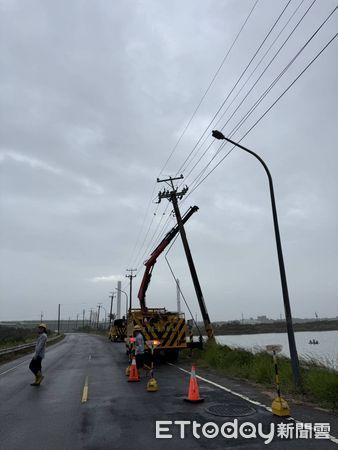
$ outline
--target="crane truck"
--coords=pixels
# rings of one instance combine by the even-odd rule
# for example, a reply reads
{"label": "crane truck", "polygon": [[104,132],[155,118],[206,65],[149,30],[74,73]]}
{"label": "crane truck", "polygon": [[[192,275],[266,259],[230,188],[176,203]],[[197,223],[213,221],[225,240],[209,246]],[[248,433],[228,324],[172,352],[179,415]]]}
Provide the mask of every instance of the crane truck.
{"label": "crane truck", "polygon": [[[140,308],[129,310],[127,322],[127,336],[126,340],[127,348],[130,349],[131,341],[130,340],[134,334],[134,327],[139,326],[146,342],[155,340],[160,342],[155,351],[164,356],[167,361],[175,361],[180,350],[200,346],[202,341],[194,342],[191,328],[188,324],[183,313],[175,312],[170,312],[163,308],[148,308],[146,305],[146,294],[157,259],[168,246],[181,229],[177,223],[166,235],[150,256],[148,260],[144,262],[145,270],[139,289],[138,296]],[[198,209],[197,205],[189,208],[181,220],[182,226]],[[210,329],[211,323],[205,323],[206,329]],[[202,316],[205,316],[202,310]]]}

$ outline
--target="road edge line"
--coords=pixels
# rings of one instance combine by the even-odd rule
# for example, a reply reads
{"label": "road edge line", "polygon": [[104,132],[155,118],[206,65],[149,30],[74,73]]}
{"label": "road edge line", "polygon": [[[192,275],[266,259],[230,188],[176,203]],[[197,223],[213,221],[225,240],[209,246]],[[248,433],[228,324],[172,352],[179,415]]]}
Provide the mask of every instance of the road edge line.
{"label": "road edge line", "polygon": [[[216,387],[234,395],[243,399],[244,400],[248,401],[248,402],[261,407],[269,412],[273,412],[271,408],[257,401],[253,400],[246,396],[237,392],[236,392],[217,383],[207,379],[198,375],[196,375],[196,379],[197,378]],[[185,373],[190,374],[191,372],[176,365],[172,363],[167,363],[167,364],[176,368],[180,370]],[[329,440],[334,443],[338,445],[338,438],[332,435],[329,435]],[[286,419],[298,423],[304,423],[300,421],[291,416],[290,417]]]}

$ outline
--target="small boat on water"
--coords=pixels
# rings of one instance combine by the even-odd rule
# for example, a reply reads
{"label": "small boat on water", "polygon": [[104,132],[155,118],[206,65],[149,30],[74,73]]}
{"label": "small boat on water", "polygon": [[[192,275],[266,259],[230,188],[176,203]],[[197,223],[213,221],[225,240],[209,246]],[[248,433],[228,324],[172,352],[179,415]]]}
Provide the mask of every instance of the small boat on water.
{"label": "small boat on water", "polygon": [[309,341],[309,344],[319,344],[319,341],[314,339],[313,339]]}

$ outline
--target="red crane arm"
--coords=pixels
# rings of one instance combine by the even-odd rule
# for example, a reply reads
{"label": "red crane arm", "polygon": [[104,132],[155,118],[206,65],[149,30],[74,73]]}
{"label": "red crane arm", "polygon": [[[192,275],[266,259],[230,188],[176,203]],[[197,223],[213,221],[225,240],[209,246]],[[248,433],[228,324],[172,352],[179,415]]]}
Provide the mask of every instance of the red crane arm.
{"label": "red crane arm", "polygon": [[[151,254],[149,259],[144,262],[144,264],[146,267],[141,283],[138,294],[140,305],[142,312],[145,312],[147,308],[145,302],[146,292],[150,282],[153,268],[157,261],[158,256],[160,255],[173,239],[179,231],[177,223],[166,235],[164,238],[156,248]],[[194,206],[189,208],[189,209],[182,218],[182,222],[183,224],[198,210],[198,206]]]}

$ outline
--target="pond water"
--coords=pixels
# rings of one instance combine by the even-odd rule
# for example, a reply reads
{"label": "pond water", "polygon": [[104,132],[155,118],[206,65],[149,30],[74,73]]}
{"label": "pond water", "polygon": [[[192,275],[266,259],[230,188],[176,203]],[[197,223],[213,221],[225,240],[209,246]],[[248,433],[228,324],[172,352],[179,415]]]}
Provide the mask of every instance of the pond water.
{"label": "pond water", "polygon": [[[295,332],[295,337],[298,355],[300,359],[313,359],[323,364],[328,367],[338,370],[338,330],[333,331],[299,332]],[[276,344],[282,345],[283,348],[281,353],[286,356],[290,357],[287,333],[267,333],[265,334],[235,335],[230,335],[216,336],[217,342],[232,347],[239,347],[254,351],[265,350],[265,345]],[[309,340],[316,340],[319,344],[309,344]]]}

